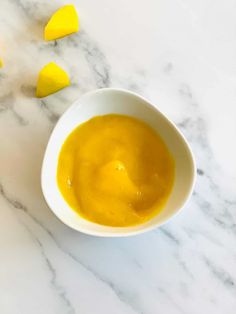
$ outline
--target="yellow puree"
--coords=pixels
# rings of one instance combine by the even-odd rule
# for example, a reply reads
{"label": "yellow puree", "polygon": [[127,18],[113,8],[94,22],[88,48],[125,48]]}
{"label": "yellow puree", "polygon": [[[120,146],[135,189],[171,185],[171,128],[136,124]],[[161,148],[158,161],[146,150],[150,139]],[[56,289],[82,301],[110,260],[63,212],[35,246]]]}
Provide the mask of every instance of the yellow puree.
{"label": "yellow puree", "polygon": [[71,207],[83,217],[88,220],[103,225],[123,227],[140,224],[148,220],[161,211],[170,194],[174,179],[174,162],[166,146],[160,137],[151,127],[137,119],[122,115],[106,115],[93,118],[75,129],[68,137],[62,147],[59,157],[57,173],[57,180],[59,188],[64,198]]}

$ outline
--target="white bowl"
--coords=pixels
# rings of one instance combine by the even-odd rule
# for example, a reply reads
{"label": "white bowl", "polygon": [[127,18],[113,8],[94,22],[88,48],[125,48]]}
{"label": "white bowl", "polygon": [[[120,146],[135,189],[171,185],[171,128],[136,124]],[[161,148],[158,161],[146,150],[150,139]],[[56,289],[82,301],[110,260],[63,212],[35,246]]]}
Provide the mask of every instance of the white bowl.
{"label": "white bowl", "polygon": [[[75,102],[63,115],[58,122],[51,135],[45,154],[42,169],[42,174],[41,181],[43,194],[50,208],[59,219],[67,225],[74,229],[87,234],[99,236],[126,236],[133,235],[150,230],[163,224],[176,214],[184,205],[190,196],[192,192],[196,174],[195,164],[192,152],[186,140],[177,128],[152,104],[137,94],[124,90],[107,88],[94,91],[85,95]],[[73,210],[70,207],[63,198],[59,190],[56,179],[58,157],[63,143],[72,130],[80,124],[95,116],[109,114],[111,113],[123,114],[135,117],[144,121],[159,133],[174,157],[176,166],[175,181],[171,194],[162,212],[144,224],[130,227],[113,227],[105,226],[93,223],[82,218]]]}

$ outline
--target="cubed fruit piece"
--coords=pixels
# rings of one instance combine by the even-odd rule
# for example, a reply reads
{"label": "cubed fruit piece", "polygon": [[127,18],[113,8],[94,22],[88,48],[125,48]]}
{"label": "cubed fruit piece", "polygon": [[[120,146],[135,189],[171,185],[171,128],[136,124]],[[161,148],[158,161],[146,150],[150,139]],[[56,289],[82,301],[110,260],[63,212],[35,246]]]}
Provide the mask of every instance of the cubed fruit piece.
{"label": "cubed fruit piece", "polygon": [[60,90],[64,88],[65,87],[70,85],[70,80],[66,72],[56,64],[52,62],[42,68],[42,69],[39,73],[36,92],[36,97],[41,98],[47,96]]}
{"label": "cubed fruit piece", "polygon": [[44,32],[44,36],[45,40],[54,40],[68,35],[77,32],[79,29],[79,21],[77,13],[75,7],[72,5],[65,5],[53,14],[45,28]]}
{"label": "cubed fruit piece", "polygon": [[3,67],[3,61],[0,57],[0,68]]}

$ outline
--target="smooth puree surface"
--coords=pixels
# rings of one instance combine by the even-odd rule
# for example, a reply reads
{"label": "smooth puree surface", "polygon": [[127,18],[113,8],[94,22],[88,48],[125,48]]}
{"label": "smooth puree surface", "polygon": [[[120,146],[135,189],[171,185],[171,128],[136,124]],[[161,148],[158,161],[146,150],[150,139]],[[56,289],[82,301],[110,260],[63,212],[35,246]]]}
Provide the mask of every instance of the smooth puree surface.
{"label": "smooth puree surface", "polygon": [[99,224],[120,227],[140,224],[150,219],[161,211],[170,195],[174,180],[175,168],[173,159],[165,144],[158,134],[150,126],[139,120],[128,116],[112,114],[114,115],[97,116],[77,127],[68,137],[64,143],[59,155],[57,174],[57,180],[60,191],[66,201],[79,215],[88,220]]}

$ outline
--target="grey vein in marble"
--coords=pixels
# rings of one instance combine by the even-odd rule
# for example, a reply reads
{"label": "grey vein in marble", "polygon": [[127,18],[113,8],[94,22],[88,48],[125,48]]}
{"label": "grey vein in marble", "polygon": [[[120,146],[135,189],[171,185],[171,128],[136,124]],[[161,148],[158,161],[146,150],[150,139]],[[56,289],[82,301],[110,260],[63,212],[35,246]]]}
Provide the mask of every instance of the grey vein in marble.
{"label": "grey vein in marble", "polygon": [[130,296],[128,296],[122,291],[113,283],[107,279],[103,277],[93,269],[89,266],[85,264],[71,253],[66,251],[57,243],[54,237],[54,240],[56,244],[63,252],[69,256],[75,261],[78,263],[85,269],[90,273],[98,280],[100,281],[111,289],[119,300],[127,305],[132,309],[134,313],[140,314],[144,314],[144,312],[138,308],[134,301],[132,303]]}
{"label": "grey vein in marble", "polygon": [[[41,253],[42,257],[43,257],[48,269],[51,274],[51,284],[54,289],[57,293],[64,303],[66,308],[66,314],[74,314],[76,313],[74,308],[72,304],[68,298],[66,294],[65,289],[57,283],[57,276],[56,271],[47,256],[44,250],[43,244],[41,242],[32,232],[25,223],[24,225],[30,234],[32,238],[33,238],[40,248]],[[36,222],[35,218],[34,221]]]}
{"label": "grey vein in marble", "polygon": [[204,256],[203,260],[211,272],[218,281],[222,284],[228,289],[232,289],[233,292],[236,293],[236,279],[231,276],[228,272],[221,268],[216,266],[214,263],[205,257]]}
{"label": "grey vein in marble", "polygon": [[0,114],[8,111],[11,112],[12,115],[18,123],[22,126],[24,126],[28,124],[28,121],[18,113],[17,112],[14,108],[15,98],[14,99],[14,94],[10,92],[0,97]]}
{"label": "grey vein in marble", "polygon": [[107,61],[106,57],[95,41],[91,39],[87,33],[83,30],[80,30],[79,34],[77,34],[72,37],[67,37],[67,42],[75,47],[82,49],[89,66],[93,74],[93,76],[96,82],[97,88],[102,88],[109,87],[111,83],[110,72],[110,67]]}
{"label": "grey vein in marble", "polygon": [[197,170],[197,174],[200,176],[203,176],[204,175],[204,171],[202,169],[198,168]]}
{"label": "grey vein in marble", "polygon": [[[62,248],[52,233],[34,216],[30,212],[27,207],[17,200],[9,196],[4,189],[2,184],[0,182],[0,195],[14,208],[22,211],[26,214],[38,225],[44,230],[53,241],[56,246],[65,254],[71,258],[72,260],[76,262],[90,273],[98,280],[104,284],[111,289],[118,299],[123,302],[132,309],[134,313],[141,314],[145,313],[137,307],[137,305],[131,301],[129,296],[128,298],[125,293],[118,288],[115,284],[108,280],[104,278],[93,269],[85,264],[71,253]],[[43,250],[43,245],[37,237],[32,233],[27,225],[23,223],[27,229],[31,234],[32,237],[36,240],[40,247],[42,255],[43,255],[48,267],[52,274],[52,278],[51,283],[56,289],[60,291],[61,287],[56,284],[55,271],[51,263]],[[70,311],[72,311],[72,306],[66,296],[64,292],[60,292],[60,295],[69,308]],[[72,314],[75,312],[68,312],[68,314]]]}
{"label": "grey vein in marble", "polygon": [[[190,137],[190,141],[194,141],[199,149],[204,149],[205,154],[206,158],[209,158],[214,164],[214,159],[206,137],[204,134],[206,134],[206,127],[205,122],[201,116],[197,103],[189,86],[184,83],[179,90],[180,94],[187,98],[190,104],[194,106],[195,110],[191,111],[191,116],[186,117],[182,122],[178,123],[178,125],[185,133],[192,134],[192,137]],[[224,228],[228,226],[232,230],[236,229],[236,224],[233,222],[232,224],[232,215],[230,215],[227,209],[228,205],[228,200],[223,198],[217,185],[209,176],[210,175],[205,174],[205,178],[207,179],[207,183],[211,188],[218,200],[217,204],[221,203],[221,213],[223,210],[223,215],[218,213],[217,217],[213,211],[212,205],[209,200],[204,199],[203,195],[198,193],[195,188],[194,196],[199,204],[202,204],[198,207],[209,215],[211,215],[215,222],[217,222],[220,226]],[[199,175],[203,175],[204,170],[198,170]],[[232,203],[236,210],[236,204],[234,199]]]}
{"label": "grey vein in marble", "polygon": [[176,245],[181,245],[180,241],[177,239],[175,235],[174,235],[169,231],[168,230],[166,227],[162,227],[156,232],[158,233],[159,231],[169,239],[173,243]]}
{"label": "grey vein in marble", "polygon": [[45,100],[39,100],[39,103],[40,107],[44,113],[45,115],[51,123],[55,124],[58,120],[60,117],[57,113],[53,112],[53,111],[47,103],[47,101]]}
{"label": "grey vein in marble", "polygon": [[38,17],[38,13],[42,10],[44,11],[47,7],[48,3],[46,1],[42,0],[43,1],[27,0],[9,0],[11,3],[21,10],[21,11],[24,15],[26,17],[31,21],[33,16],[37,21]]}
{"label": "grey vein in marble", "polygon": [[[25,227],[40,248],[41,254],[51,274],[51,284],[53,287],[57,292],[59,296],[63,301],[67,309],[66,313],[69,314],[75,314],[75,311],[64,290],[61,286],[57,284],[56,272],[52,264],[48,258],[44,250],[43,245],[41,242],[25,223],[21,222]],[[52,237],[52,233],[44,227],[40,221],[30,213],[27,207],[23,204],[17,200],[14,200],[16,199],[10,197],[5,191],[2,184],[0,182],[0,195],[15,209],[23,211],[26,214],[38,225],[48,233],[48,235]]]}

